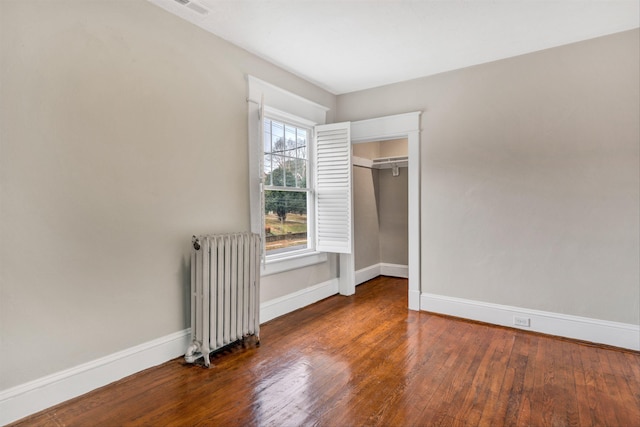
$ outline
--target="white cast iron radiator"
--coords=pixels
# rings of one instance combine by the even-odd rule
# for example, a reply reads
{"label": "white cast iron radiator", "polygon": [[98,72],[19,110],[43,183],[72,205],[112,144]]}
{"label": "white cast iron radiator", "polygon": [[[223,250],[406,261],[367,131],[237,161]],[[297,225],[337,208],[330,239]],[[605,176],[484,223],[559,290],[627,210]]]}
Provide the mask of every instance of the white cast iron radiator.
{"label": "white cast iron radiator", "polygon": [[185,355],[186,362],[192,363],[202,356],[206,367],[210,365],[209,353],[227,345],[252,336],[259,345],[259,302],[260,258],[261,243],[259,234],[247,233],[233,233],[231,234],[194,236],[191,254],[191,325],[192,343],[188,348]]}

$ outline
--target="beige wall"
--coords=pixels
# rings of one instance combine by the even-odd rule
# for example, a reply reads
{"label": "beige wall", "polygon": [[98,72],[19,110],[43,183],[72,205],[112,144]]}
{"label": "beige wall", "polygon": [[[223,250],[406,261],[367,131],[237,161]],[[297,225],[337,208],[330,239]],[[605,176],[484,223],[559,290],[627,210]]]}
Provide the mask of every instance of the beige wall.
{"label": "beige wall", "polygon": [[296,269],[261,277],[261,292],[260,296],[262,302],[273,300],[315,285],[326,282],[337,277],[338,270],[336,254],[328,254],[327,261],[322,263],[303,268]]}
{"label": "beige wall", "polygon": [[[246,81],[247,72],[335,110],[334,96],[261,60],[142,0],[114,1],[63,1],[1,0],[0,5],[1,50],[0,141],[0,390],[188,328],[189,251],[191,234],[249,229]],[[277,296],[335,277],[335,268],[328,263],[295,273],[278,275],[279,280],[264,281],[263,296]]]}
{"label": "beige wall", "polygon": [[635,30],[438,75],[338,97],[338,120],[353,120],[421,110],[421,192],[422,292],[634,324],[640,323],[639,222],[640,197],[639,144],[640,139],[639,30]]}
{"label": "beige wall", "polygon": [[379,154],[380,157],[393,157],[408,156],[408,139],[404,138],[400,139],[381,141],[379,144],[380,147]]}

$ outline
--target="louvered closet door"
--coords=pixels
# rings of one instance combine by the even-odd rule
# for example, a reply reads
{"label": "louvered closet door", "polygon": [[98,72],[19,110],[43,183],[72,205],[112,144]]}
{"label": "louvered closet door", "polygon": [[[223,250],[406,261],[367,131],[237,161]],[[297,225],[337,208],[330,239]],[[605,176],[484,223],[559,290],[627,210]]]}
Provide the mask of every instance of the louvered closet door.
{"label": "louvered closet door", "polygon": [[351,239],[352,229],[351,176],[351,159],[350,122],[315,126],[316,176],[316,247],[318,251],[350,254],[352,250],[352,243]]}

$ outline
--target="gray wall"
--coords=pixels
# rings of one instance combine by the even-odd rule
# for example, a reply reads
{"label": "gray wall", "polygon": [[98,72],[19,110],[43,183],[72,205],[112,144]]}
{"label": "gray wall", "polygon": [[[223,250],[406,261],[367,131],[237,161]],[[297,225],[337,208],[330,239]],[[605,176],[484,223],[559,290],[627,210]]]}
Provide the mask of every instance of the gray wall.
{"label": "gray wall", "polygon": [[[354,166],[352,170],[353,174],[352,180],[354,213],[354,262],[356,271],[380,263],[379,242],[379,171],[362,167]],[[380,156],[380,144],[375,142],[352,144],[352,155],[358,157],[371,160]]]}
{"label": "gray wall", "polygon": [[379,219],[380,223],[379,244],[380,262],[408,266],[408,168],[399,168],[400,175],[396,177],[392,176],[392,169],[380,169],[379,174],[379,206]]}
{"label": "gray wall", "polygon": [[[336,97],[142,0],[112,1],[63,1],[1,0],[0,5],[1,50],[0,139],[0,390],[5,389],[187,328],[190,236],[199,233],[249,230],[246,81],[247,72],[335,110]],[[285,294],[335,277],[335,268],[327,263],[304,270],[270,277],[263,285],[263,300]]]}
{"label": "gray wall", "polygon": [[379,202],[379,171],[372,169],[355,166],[353,168],[353,192],[354,214],[354,262],[356,271],[380,263],[380,258],[379,241],[380,235],[379,212],[378,208]]}
{"label": "gray wall", "polygon": [[421,155],[421,192],[422,292],[634,324],[640,321],[639,225],[640,193],[639,149],[640,134],[639,31],[635,30],[478,66],[338,97],[338,120],[352,120],[422,110]]}

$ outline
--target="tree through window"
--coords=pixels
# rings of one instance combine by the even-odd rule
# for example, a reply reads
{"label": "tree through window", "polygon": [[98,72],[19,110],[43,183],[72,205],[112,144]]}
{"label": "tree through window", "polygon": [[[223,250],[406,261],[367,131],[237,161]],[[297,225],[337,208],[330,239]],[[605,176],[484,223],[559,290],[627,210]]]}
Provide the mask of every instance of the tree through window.
{"label": "tree through window", "polygon": [[308,244],[307,234],[308,230],[308,200],[310,196],[308,168],[308,145],[310,134],[310,130],[265,117],[264,124],[264,187],[265,237],[267,254],[273,254],[307,248]]}

